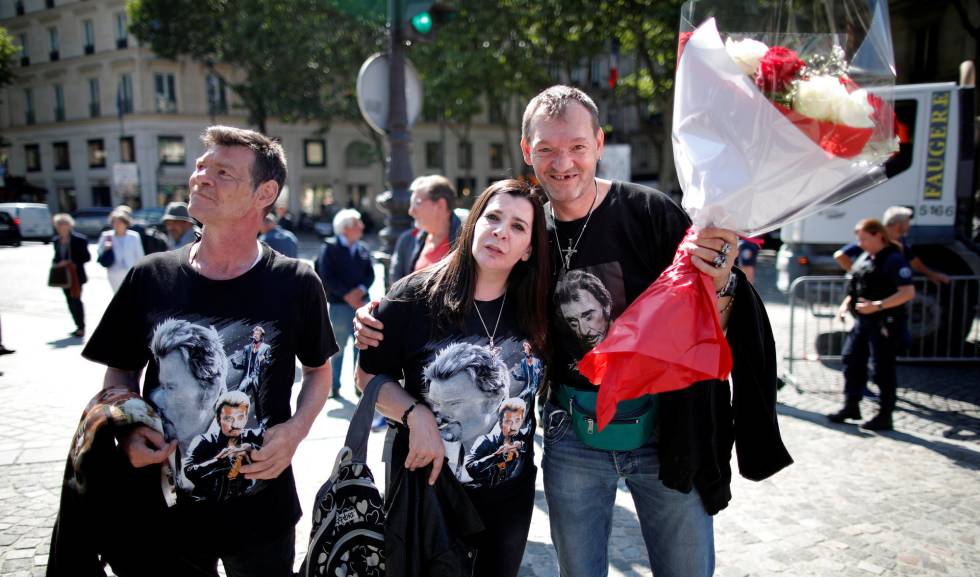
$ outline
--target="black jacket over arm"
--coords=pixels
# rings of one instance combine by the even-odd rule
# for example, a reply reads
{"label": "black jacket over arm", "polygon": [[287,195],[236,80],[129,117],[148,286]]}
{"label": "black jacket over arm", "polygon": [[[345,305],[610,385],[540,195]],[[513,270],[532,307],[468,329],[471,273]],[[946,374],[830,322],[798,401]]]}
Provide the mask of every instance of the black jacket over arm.
{"label": "black jacket over arm", "polygon": [[739,278],[726,336],[733,355],[732,395],[727,382],[715,380],[698,382],[689,388],[662,394],[660,400],[658,443],[660,462],[660,479],[667,487],[687,493],[697,487],[706,511],[712,515],[725,508],[731,498],[731,450],[735,445],[740,475],[754,481],[765,479],[793,462],[781,439],[775,411],[777,378],[776,353],[772,331],[762,300],[740,270],[734,269]]}

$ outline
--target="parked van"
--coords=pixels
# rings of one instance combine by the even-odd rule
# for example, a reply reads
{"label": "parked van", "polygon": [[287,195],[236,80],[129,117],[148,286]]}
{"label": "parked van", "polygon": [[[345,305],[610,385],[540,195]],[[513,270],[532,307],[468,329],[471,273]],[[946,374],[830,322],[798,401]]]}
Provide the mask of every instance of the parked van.
{"label": "parked van", "polygon": [[21,238],[25,240],[40,240],[46,243],[50,241],[54,234],[51,212],[46,204],[36,203],[0,203],[0,210],[12,216],[20,231]]}

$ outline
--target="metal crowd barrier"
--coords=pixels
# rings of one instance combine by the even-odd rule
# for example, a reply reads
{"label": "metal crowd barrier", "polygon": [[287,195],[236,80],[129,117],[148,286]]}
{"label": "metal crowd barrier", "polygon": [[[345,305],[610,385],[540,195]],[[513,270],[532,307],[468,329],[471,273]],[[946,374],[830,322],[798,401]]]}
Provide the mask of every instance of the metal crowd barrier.
{"label": "metal crowd barrier", "polygon": [[[899,361],[944,361],[949,362],[980,361],[980,276],[953,276],[948,285],[940,285],[919,277],[914,280],[916,298],[906,305],[910,343],[905,353],[899,356]],[[848,279],[840,276],[805,276],[797,279],[791,284],[789,295],[790,316],[789,321],[789,343],[786,368],[791,378],[794,362],[829,360],[840,360],[844,340],[854,321],[848,313],[843,320],[836,313],[846,294]]]}

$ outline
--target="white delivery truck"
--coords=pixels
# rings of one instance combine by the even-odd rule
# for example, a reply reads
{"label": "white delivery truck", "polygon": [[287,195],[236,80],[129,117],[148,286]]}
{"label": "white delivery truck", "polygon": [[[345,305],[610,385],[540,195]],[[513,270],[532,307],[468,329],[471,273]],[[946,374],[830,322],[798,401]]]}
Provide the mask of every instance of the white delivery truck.
{"label": "white delivery truck", "polygon": [[[980,275],[980,263],[974,229],[975,202],[974,159],[976,146],[974,88],[958,86],[954,82],[895,86],[896,135],[901,139],[900,151],[886,163],[887,181],[843,203],[829,207],[781,229],[782,245],[777,254],[777,288],[787,293],[796,277],[812,275],[843,275],[832,253],[854,239],[853,228],[863,218],[881,218],[887,207],[897,205],[910,207],[914,212],[908,239],[918,257],[931,268],[951,275]],[[955,294],[939,292],[927,312],[913,316],[911,329],[914,336],[924,337],[935,331],[950,333],[943,319],[976,316],[978,305],[975,286],[961,285]]]}

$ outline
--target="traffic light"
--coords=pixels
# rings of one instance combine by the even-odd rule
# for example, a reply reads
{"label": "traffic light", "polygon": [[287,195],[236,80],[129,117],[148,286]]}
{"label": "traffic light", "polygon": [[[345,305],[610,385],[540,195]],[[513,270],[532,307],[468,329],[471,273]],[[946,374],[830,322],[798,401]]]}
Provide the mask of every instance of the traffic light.
{"label": "traffic light", "polygon": [[450,21],[456,13],[455,9],[443,3],[430,0],[404,0],[402,15],[402,28],[405,40],[416,42],[431,41],[439,27]]}

